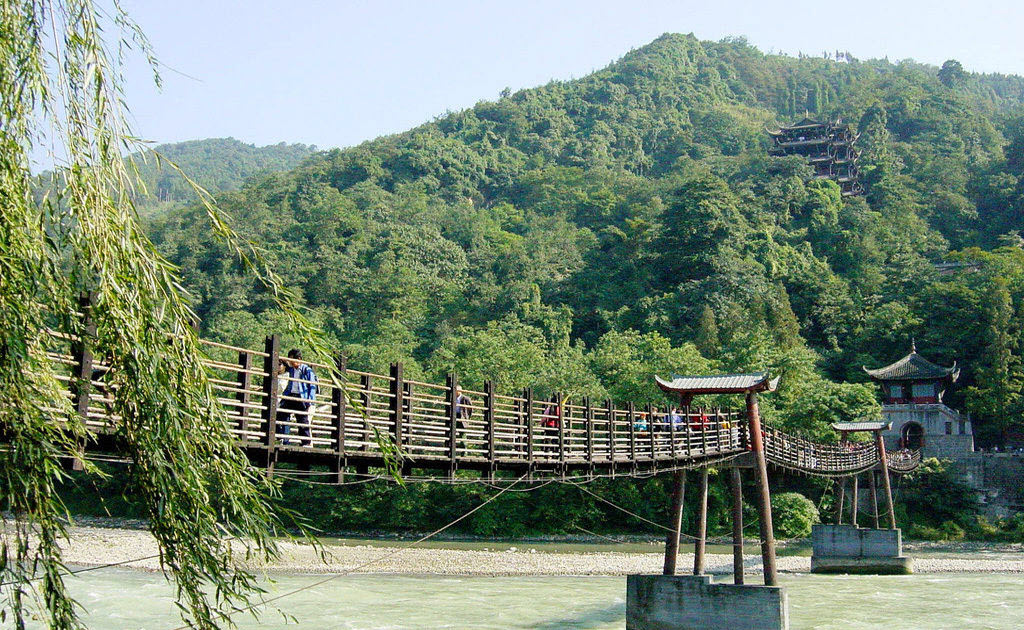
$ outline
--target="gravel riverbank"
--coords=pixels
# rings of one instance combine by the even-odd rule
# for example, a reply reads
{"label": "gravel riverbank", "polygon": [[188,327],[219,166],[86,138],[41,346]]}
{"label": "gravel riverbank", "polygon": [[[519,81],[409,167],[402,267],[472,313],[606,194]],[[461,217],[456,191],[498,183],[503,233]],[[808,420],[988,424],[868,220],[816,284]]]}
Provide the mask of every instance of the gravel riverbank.
{"label": "gravel riverbank", "polygon": [[[275,572],[298,573],[338,573],[343,572],[393,574],[481,575],[624,575],[634,573],[656,573],[662,570],[663,555],[656,546],[648,553],[592,552],[572,553],[537,550],[527,543],[501,551],[430,548],[401,548],[409,543],[395,542],[393,546],[350,544],[329,544],[326,548],[326,562],[309,545],[283,541],[281,558],[270,566],[256,567]],[[78,526],[70,528],[71,540],[65,544],[65,561],[72,565],[94,566],[127,561],[123,566],[143,570],[159,570],[158,562],[155,558],[141,559],[157,554],[157,545],[147,530]],[[997,559],[971,554],[971,557],[919,557],[915,559],[915,571],[922,573],[1024,573],[1024,554],[1018,559],[1002,554]],[[808,572],[811,558],[804,556],[784,556],[778,558],[779,570],[786,572]],[[708,572],[714,574],[731,574],[732,556],[725,554],[708,554],[707,559]],[[746,555],[747,572],[753,574],[761,571],[760,556]],[[679,567],[692,566],[692,554],[680,554]],[[757,551],[756,544],[748,547],[749,551]]]}

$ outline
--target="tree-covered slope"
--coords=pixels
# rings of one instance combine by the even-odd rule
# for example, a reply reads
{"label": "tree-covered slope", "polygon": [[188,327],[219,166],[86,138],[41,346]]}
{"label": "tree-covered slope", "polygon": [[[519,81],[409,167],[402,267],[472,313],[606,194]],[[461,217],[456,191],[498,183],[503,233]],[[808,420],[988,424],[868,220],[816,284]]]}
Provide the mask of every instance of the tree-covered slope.
{"label": "tree-covered slope", "polygon": [[[437,379],[454,368],[470,386],[492,377],[503,390],[530,385],[561,390],[572,396],[656,398],[651,374],[771,368],[785,373],[780,393],[768,402],[767,412],[795,427],[824,432],[829,420],[877,414],[873,387],[843,381],[865,381],[860,367],[889,361],[905,353],[911,337],[933,361],[966,365],[963,385],[951,400],[980,414],[979,428],[993,440],[1021,416],[1019,358],[1024,280],[1022,172],[1024,168],[1023,79],[914,64],[765,55],[742,40],[700,42],[691,36],[666,35],[588,77],[507,94],[402,133],[346,149],[317,153],[288,173],[270,175],[219,196],[242,232],[263,244],[279,269],[355,365],[380,370],[390,361],[404,360],[409,374]],[[165,254],[182,266],[209,334],[234,343],[258,344],[265,333],[280,328],[268,305],[205,231],[194,227],[193,208],[155,220],[151,232]],[[833,182],[809,180],[809,168],[798,158],[768,158],[766,128],[804,116],[841,117],[859,129],[866,197],[843,200]],[[965,263],[951,271],[935,264],[951,260]]]}

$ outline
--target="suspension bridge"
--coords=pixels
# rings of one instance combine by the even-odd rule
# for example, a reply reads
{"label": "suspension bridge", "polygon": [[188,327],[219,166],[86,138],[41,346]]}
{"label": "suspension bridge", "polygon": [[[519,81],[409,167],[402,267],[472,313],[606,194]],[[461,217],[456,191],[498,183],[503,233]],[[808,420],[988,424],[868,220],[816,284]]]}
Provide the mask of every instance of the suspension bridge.
{"label": "suspension bridge", "polygon": [[[732,495],[734,583],[744,584],[742,470],[752,470],[756,480],[764,585],[778,585],[767,467],[814,476],[853,481],[852,520],[856,522],[858,478],[869,475],[876,529],[879,521],[876,477],[880,479],[889,529],[896,529],[890,475],[912,472],[920,461],[919,451],[886,451],[881,435],[882,423],[833,424],[843,438],[837,443],[814,442],[761,422],[757,396],[774,391],[778,381],[766,372],[657,379],[658,386],[679,405],[623,404],[608,400],[568,400],[557,392],[538,398],[530,388],[516,392],[499,392],[490,380],[479,391],[461,387],[457,374],[448,374],[443,385],[407,378],[400,363],[391,364],[388,375],[351,369],[340,356],[333,366],[306,360],[315,371],[336,375],[318,380],[316,394],[307,414],[295,414],[295,403],[310,402],[284,393],[279,383],[280,337],[272,334],[260,350],[200,339],[207,373],[219,403],[231,421],[229,429],[253,465],[272,475],[278,470],[325,471],[342,483],[347,476],[367,477],[371,468],[386,468],[398,460],[404,474],[417,469],[448,478],[463,470],[478,471],[485,480],[517,474],[524,479],[648,475],[663,472],[674,475],[663,574],[676,575],[687,470],[698,470],[694,575],[704,574],[709,467],[728,469]],[[74,409],[91,434],[87,450],[114,452],[119,422],[107,376],[111,367],[91,351],[90,324],[86,318],[83,336],[53,331],[49,359],[67,366],[65,379]],[[690,404],[696,395],[743,396],[743,408],[698,407]],[[875,439],[850,441],[849,434],[867,431]],[[843,511],[841,492],[836,520],[841,523]]]}

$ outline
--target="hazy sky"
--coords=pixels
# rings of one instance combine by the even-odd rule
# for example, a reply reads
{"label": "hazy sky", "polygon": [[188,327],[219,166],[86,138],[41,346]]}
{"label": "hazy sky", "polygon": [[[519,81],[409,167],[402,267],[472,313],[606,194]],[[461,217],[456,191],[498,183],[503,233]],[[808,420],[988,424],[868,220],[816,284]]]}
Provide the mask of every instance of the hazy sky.
{"label": "hazy sky", "polygon": [[694,33],[700,39],[717,40],[727,36],[744,36],[761,50],[816,54],[826,50],[847,50],[859,58],[913,59],[938,65],[950,57],[960,60],[967,70],[1024,74],[1024,3],[1019,0],[960,1],[736,2],[722,0],[644,2],[639,0],[532,1],[335,1],[123,0],[123,4],[148,35],[165,67],[163,92],[156,91],[139,62],[129,72],[129,98],[137,135],[159,142],[230,136],[259,145],[283,141],[310,143],[322,148],[352,145],[383,134],[401,131],[445,113],[496,97],[504,87],[515,89],[586,75],[666,32]]}

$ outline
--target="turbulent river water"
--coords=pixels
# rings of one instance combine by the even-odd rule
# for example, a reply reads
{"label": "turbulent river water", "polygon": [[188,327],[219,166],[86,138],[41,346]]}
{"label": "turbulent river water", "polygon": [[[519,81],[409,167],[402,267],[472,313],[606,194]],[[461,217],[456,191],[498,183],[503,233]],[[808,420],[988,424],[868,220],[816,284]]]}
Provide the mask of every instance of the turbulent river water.
{"label": "turbulent river water", "polygon": [[[357,575],[341,577],[278,601],[281,610],[296,618],[288,622],[280,612],[267,611],[258,622],[241,617],[241,628],[397,629],[469,628],[478,629],[623,629],[625,624],[625,577],[461,577]],[[970,629],[1015,629],[1024,627],[1024,574],[942,574],[883,577],[823,576],[796,574],[781,576],[790,598],[791,625],[795,629]],[[102,569],[71,578],[72,591],[86,610],[86,623],[93,629],[128,630],[168,630],[181,624],[173,604],[171,588],[160,575],[117,569]],[[271,594],[288,591],[324,579],[322,575],[277,575],[269,586]]]}

